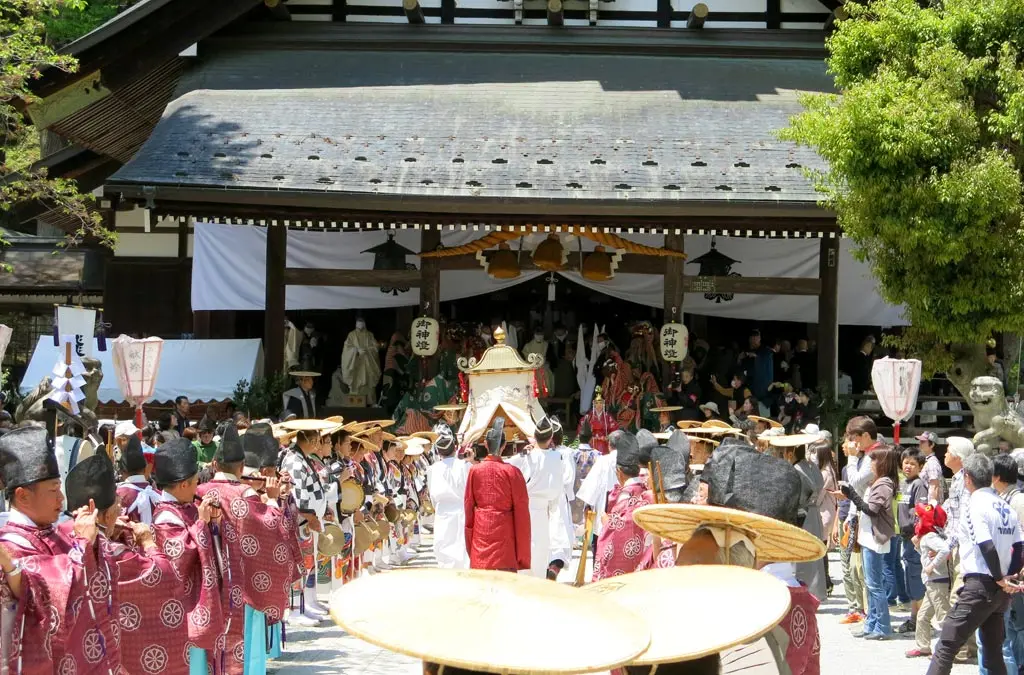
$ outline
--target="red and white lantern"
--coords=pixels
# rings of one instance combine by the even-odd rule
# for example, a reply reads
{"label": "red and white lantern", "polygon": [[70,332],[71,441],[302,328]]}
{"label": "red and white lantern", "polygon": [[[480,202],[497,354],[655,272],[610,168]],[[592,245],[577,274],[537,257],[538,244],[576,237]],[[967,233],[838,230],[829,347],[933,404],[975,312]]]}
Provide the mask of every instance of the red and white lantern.
{"label": "red and white lantern", "polygon": [[874,390],[883,411],[894,423],[894,445],[899,443],[900,424],[912,417],[916,408],[922,372],[922,363],[915,359],[892,359],[887,357],[875,361],[872,368],[872,381]]}
{"label": "red and white lantern", "polygon": [[137,427],[142,427],[142,405],[153,396],[159,370],[163,344],[163,339],[156,337],[141,339],[134,339],[122,334],[113,343],[113,353],[112,358],[119,386],[126,400],[132,403],[136,409],[135,422]]}

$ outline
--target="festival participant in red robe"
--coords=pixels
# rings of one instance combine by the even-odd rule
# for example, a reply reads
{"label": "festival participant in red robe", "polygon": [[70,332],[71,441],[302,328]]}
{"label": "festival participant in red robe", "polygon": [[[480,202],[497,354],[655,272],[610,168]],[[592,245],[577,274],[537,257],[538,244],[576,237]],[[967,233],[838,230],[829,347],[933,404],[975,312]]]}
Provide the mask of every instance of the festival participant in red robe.
{"label": "festival participant in red robe", "polygon": [[578,428],[578,434],[582,429],[584,422],[590,425],[591,433],[590,446],[604,455],[608,454],[609,450],[608,438],[611,433],[619,429],[615,416],[607,412],[605,408],[605,402],[602,396],[602,391],[599,386],[595,391],[591,410],[581,418]]}
{"label": "festival participant in red robe", "polygon": [[286,541],[288,534],[277,498],[281,490],[278,478],[269,476],[265,482],[266,504],[252,488],[240,481],[245,455],[236,428],[229,425],[215,457],[216,473],[213,480],[199,486],[198,493],[203,500],[208,496],[219,504],[222,516],[219,532],[220,557],[226,568],[222,588],[222,603],[227,621],[217,671],[231,675],[264,675],[266,666],[266,625],[279,622],[289,604],[289,590],[292,579],[291,552]]}
{"label": "festival participant in red robe", "polygon": [[157,544],[171,562],[177,577],[183,584],[182,600],[187,618],[188,640],[188,661],[191,673],[202,673],[201,664],[205,664],[208,672],[213,664],[217,638],[221,634],[224,623],[220,591],[220,569],[217,561],[211,524],[218,525],[221,517],[210,496],[197,503],[195,497],[198,486],[198,457],[196,447],[186,439],[177,438],[160,445],[154,456],[153,474],[157,486],[162,492],[163,501],[156,505],[154,524]]}
{"label": "festival participant in red robe", "polygon": [[129,437],[118,462],[123,479],[117,486],[117,498],[122,508],[122,512],[130,521],[152,524],[153,511],[160,498],[149,482],[150,467],[147,463],[139,437],[133,434]]}
{"label": "festival participant in red robe", "polygon": [[[150,526],[132,522],[122,516],[116,493],[116,478],[113,464],[105,452],[99,452],[76,465],[67,475],[66,488],[69,510],[95,511],[100,532],[98,542],[104,570],[109,573],[110,587],[105,590],[111,599],[101,611],[110,611],[119,621],[114,637],[119,645],[121,664],[126,672],[159,675],[189,675],[187,655],[189,639],[186,611],[181,597],[186,592],[169,559],[158,547]],[[119,540],[130,531],[133,548]],[[90,583],[90,593],[94,595],[101,584]]]}
{"label": "festival participant in red robe", "polygon": [[616,454],[616,475],[618,483],[608,495],[605,514],[601,515],[603,522],[595,554],[594,581],[637,571],[645,561],[650,549],[649,538],[643,529],[633,521],[633,510],[654,503],[654,496],[640,472],[642,463],[641,451],[636,436],[618,429],[609,436],[609,443]]}
{"label": "festival participant in red robe", "polygon": [[22,675],[49,675],[64,673],[106,675],[123,673],[117,639],[118,628],[111,595],[111,581],[98,555],[97,511],[76,512],[73,527],[54,527],[64,505],[59,468],[51,441],[43,428],[25,427],[8,432],[0,440],[0,468],[11,508],[7,524],[0,531],[0,543],[8,553],[3,562],[5,587],[17,593],[13,599],[5,593],[3,610],[5,627],[13,632],[2,636],[8,673]]}
{"label": "festival participant in red robe", "polygon": [[494,420],[484,439],[489,455],[481,462],[470,468],[464,500],[466,516],[465,539],[471,568],[509,571],[528,570],[531,566],[531,538],[529,500],[526,483],[522,472],[513,465],[505,463],[501,456],[506,443],[504,436],[504,419],[499,417]]}

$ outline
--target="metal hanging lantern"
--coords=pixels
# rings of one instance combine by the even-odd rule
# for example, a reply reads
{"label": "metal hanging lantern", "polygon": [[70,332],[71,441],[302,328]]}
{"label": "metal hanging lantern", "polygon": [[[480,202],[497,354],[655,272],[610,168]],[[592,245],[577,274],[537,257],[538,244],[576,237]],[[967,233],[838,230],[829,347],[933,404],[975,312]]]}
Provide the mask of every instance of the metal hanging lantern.
{"label": "metal hanging lantern", "polygon": [[581,267],[581,275],[584,279],[601,282],[610,280],[614,275],[612,256],[608,254],[603,246],[599,245],[595,247],[594,251],[586,256]]}
{"label": "metal hanging lantern", "polygon": [[872,384],[880,405],[885,415],[894,421],[894,444],[899,444],[900,423],[913,417],[916,407],[921,379],[922,365],[920,361],[915,359],[893,359],[887,357],[874,361],[872,368]]}
{"label": "metal hanging lantern", "polygon": [[564,266],[567,258],[566,252],[562,245],[558,234],[552,232],[534,251],[532,258],[535,266],[539,269],[550,272],[561,270]]}
{"label": "metal hanging lantern", "polygon": [[[386,242],[361,252],[374,254],[373,270],[413,270],[417,269],[415,265],[406,261],[406,257],[410,255],[416,255],[416,253],[395,242],[393,233],[388,233]],[[387,294],[397,295],[409,291],[410,287],[396,287],[380,286],[380,292]]]}
{"label": "metal hanging lantern", "polygon": [[741,276],[740,274],[732,272],[732,266],[740,262],[718,251],[716,247],[716,238],[712,237],[710,249],[707,253],[688,261],[688,264],[699,264],[699,277],[708,278],[695,280],[698,289],[703,291],[705,299],[718,303],[731,301],[735,295],[731,293],[717,293],[712,277]]}
{"label": "metal hanging lantern", "polygon": [[489,258],[486,271],[492,278],[499,279],[511,279],[518,278],[521,272],[518,260],[518,256],[510,248],[506,242],[498,245],[498,250],[493,253]]}

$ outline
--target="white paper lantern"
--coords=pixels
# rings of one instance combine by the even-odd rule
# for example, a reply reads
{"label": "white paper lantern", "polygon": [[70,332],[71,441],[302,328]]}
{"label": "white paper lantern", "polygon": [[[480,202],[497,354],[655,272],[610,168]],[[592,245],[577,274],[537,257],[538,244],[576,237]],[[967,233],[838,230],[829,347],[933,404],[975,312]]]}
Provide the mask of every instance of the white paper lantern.
{"label": "white paper lantern", "polygon": [[112,358],[118,382],[122,393],[126,399],[138,408],[146,401],[152,397],[158,375],[163,343],[162,339],[155,337],[138,340],[122,335],[113,341],[113,353]]}
{"label": "white paper lantern", "polygon": [[660,330],[659,342],[661,357],[668,362],[681,362],[686,358],[688,351],[688,331],[684,324],[680,323],[665,323]]}
{"label": "white paper lantern", "polygon": [[872,384],[884,414],[895,422],[894,443],[899,443],[899,425],[913,416],[916,407],[921,379],[922,365],[920,361],[915,359],[892,359],[887,357],[875,361],[872,367]]}
{"label": "white paper lantern", "polygon": [[428,317],[419,317],[413,321],[411,335],[410,339],[413,353],[418,356],[433,356],[437,351],[439,343],[439,324],[435,319]]}

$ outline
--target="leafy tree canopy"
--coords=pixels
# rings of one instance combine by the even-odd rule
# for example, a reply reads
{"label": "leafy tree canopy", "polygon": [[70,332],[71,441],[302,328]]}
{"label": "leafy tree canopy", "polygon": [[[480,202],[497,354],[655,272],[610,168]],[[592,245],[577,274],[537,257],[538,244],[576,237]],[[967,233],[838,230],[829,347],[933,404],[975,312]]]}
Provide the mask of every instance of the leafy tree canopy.
{"label": "leafy tree canopy", "polygon": [[1022,228],[1022,169],[1024,165],[1024,3],[1020,0],[943,0],[923,7],[917,0],[875,0],[867,5],[847,3],[850,19],[842,20],[828,41],[828,65],[841,95],[809,95],[804,101],[806,109],[781,136],[814,148],[829,164],[829,170],[813,177],[844,231],[858,246],[859,254],[871,264],[886,301],[907,306],[907,318],[915,327],[907,336],[920,347],[950,343],[981,345],[995,332],[1024,330],[1024,232]]}
{"label": "leafy tree canopy", "polygon": [[66,42],[79,37],[115,14],[120,4],[102,0],[88,3],[84,0],[0,0],[0,215],[22,202],[37,200],[75,218],[80,227],[68,238],[71,244],[89,236],[109,244],[113,236],[101,227],[98,215],[90,211],[91,196],[79,194],[74,181],[49,177],[44,170],[33,169],[32,165],[38,158],[38,131],[27,124],[18,102],[31,103],[37,99],[29,90],[29,83],[50,67],[72,72],[78,66],[72,57],[57,53],[53,45],[55,41]]}

